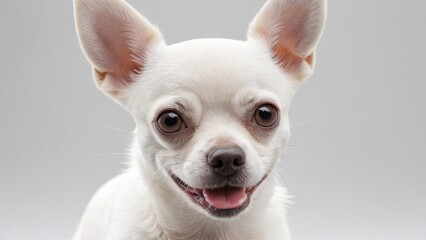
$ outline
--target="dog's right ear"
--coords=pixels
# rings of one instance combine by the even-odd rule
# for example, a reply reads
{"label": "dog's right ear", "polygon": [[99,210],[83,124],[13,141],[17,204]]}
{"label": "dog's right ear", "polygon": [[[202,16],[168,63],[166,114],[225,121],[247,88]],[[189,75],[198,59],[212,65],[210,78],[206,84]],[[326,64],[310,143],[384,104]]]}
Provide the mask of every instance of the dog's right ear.
{"label": "dog's right ear", "polygon": [[256,16],[249,27],[248,37],[254,39],[258,39],[266,43],[273,57],[283,70],[291,75],[300,82],[312,74],[315,61],[315,49],[321,36],[323,30],[326,17],[327,7],[327,0],[267,0],[260,12]]}
{"label": "dog's right ear", "polygon": [[86,56],[93,66],[94,77],[99,88],[125,106],[127,100],[126,91],[129,86],[135,81],[137,75],[143,71],[145,59],[150,49],[160,44],[164,44],[163,38],[158,29],[151,24],[133,8],[123,0],[74,0],[74,6],[76,26],[81,46]]}

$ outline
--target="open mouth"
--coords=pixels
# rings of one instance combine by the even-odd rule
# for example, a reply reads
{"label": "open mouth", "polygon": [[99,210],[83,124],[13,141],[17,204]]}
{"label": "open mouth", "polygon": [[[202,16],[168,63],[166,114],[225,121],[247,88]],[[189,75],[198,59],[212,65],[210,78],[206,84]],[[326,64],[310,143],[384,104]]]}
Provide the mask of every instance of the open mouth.
{"label": "open mouth", "polygon": [[254,186],[250,187],[242,187],[226,186],[215,188],[211,188],[199,189],[191,187],[184,182],[180,179],[173,173],[169,173],[169,174],[176,184],[189,196],[192,201],[200,206],[206,210],[212,215],[218,217],[231,217],[236,215],[240,213],[249,205],[251,196],[257,188],[263,181],[266,177],[266,176],[258,183]]}

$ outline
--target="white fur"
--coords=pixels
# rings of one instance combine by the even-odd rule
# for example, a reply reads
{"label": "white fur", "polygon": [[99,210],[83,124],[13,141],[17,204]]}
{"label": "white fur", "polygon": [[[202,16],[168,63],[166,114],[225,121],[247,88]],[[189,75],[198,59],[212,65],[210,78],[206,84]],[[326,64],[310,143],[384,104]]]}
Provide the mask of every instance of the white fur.
{"label": "white fur", "polygon": [[[309,75],[313,67],[306,58],[312,54],[319,39],[325,18],[325,0],[268,0],[251,25],[247,42],[224,39],[199,39],[166,46],[160,32],[126,3],[120,0],[75,0],[76,24],[82,48],[94,69],[94,76],[100,89],[127,109],[136,122],[135,137],[131,153],[131,162],[128,170],[105,184],[95,195],[88,206],[75,236],[75,240],[88,240],[101,239],[124,240],[159,239],[169,240],[190,239],[226,239],[287,240],[291,238],[287,227],[285,206],[288,202],[288,194],[276,179],[275,165],[283,151],[290,135],[288,112],[290,104],[300,82]],[[229,219],[214,217],[192,202],[170,178],[168,171],[172,172],[190,186],[203,189],[207,165],[203,160],[208,150],[224,139],[242,148],[246,156],[246,187],[254,186],[268,175],[251,197],[251,203],[243,212]],[[194,131],[190,137],[177,143],[172,143],[163,139],[155,129],[155,118],[159,111],[170,108],[178,109],[194,123]],[[253,108],[265,101],[273,104],[279,109],[280,121],[277,130],[265,137],[261,137],[258,129],[251,131],[245,121]],[[286,68],[286,59],[274,51],[277,44],[301,60],[296,67]]]}

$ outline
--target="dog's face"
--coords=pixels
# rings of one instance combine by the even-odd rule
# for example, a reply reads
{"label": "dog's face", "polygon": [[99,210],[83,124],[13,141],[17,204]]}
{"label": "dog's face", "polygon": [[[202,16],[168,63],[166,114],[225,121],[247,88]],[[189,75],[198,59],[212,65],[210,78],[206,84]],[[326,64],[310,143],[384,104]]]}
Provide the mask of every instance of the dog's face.
{"label": "dog's face", "polygon": [[236,216],[250,206],[252,195],[256,194],[262,183],[271,173],[289,138],[289,128],[288,111],[291,100],[299,84],[312,73],[314,62],[314,51],[322,30],[325,17],[325,0],[269,0],[250,25],[248,41],[239,41],[220,39],[208,39],[194,40],[168,46],[164,44],[160,32],[122,0],[75,0],[76,19],[79,35],[84,51],[93,65],[96,82],[103,91],[125,107],[133,116],[137,125],[138,147],[143,156],[139,163],[145,177],[166,189],[170,189],[196,209],[214,218],[224,218]]}
{"label": "dog's face", "polygon": [[293,94],[292,84],[271,59],[265,47],[259,41],[243,42],[227,40],[195,40],[158,49],[150,64],[141,76],[143,80],[139,81],[131,91],[128,105],[137,123],[138,137],[143,153],[147,155],[142,164],[152,164],[151,172],[159,169],[174,187],[199,208],[207,210],[210,214],[219,217],[236,215],[249,205],[251,196],[263,179],[267,177],[273,167],[289,136],[288,110],[290,98]]}

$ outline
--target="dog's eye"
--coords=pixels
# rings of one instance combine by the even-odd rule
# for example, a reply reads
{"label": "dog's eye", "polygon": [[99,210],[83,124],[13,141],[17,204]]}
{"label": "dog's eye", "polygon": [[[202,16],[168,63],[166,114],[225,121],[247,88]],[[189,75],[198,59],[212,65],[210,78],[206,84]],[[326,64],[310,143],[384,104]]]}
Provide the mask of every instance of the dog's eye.
{"label": "dog's eye", "polygon": [[157,125],[160,130],[165,133],[174,133],[179,131],[185,128],[185,125],[182,119],[177,113],[170,111],[166,112],[165,112],[160,115],[157,121]]}
{"label": "dog's eye", "polygon": [[262,127],[271,127],[275,125],[277,123],[278,119],[278,114],[277,109],[273,106],[269,104],[265,104],[258,107],[254,115],[253,120],[256,124]]}

